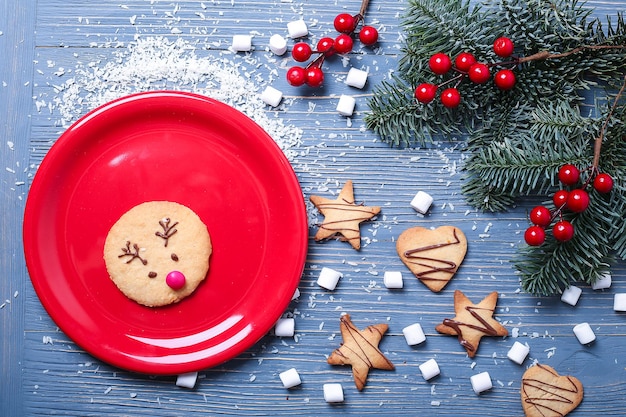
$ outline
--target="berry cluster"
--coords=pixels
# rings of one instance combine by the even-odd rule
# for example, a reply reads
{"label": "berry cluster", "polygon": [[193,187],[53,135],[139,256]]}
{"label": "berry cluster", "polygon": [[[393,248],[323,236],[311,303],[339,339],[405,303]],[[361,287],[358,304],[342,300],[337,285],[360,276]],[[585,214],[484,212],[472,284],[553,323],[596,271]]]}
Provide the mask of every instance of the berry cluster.
{"label": "berry cluster", "polygon": [[[324,73],[322,69],[322,65],[325,59],[335,54],[345,54],[352,51],[354,42],[352,37],[360,23],[363,21],[364,8],[363,6],[361,12],[355,15],[347,13],[339,13],[334,20],[334,26],[339,35],[334,38],[328,37],[324,37],[319,40],[315,49],[305,42],[299,42],[294,45],[291,53],[294,60],[298,62],[307,62],[314,54],[318,55],[304,67],[300,66],[294,66],[288,69],[286,77],[288,82],[293,86],[300,86],[305,84],[311,87],[319,87],[323,84],[324,78]],[[359,40],[365,45],[372,46],[378,41],[378,32],[376,28],[368,25],[363,25],[358,33]]]}
{"label": "berry cluster", "polygon": [[[442,51],[431,56],[428,63],[431,71],[437,75],[444,75],[452,71],[457,74],[438,85],[430,83],[421,83],[415,90],[415,98],[420,102],[425,104],[429,103],[434,99],[439,88],[455,83],[453,87],[444,88],[440,95],[440,101],[446,108],[455,108],[461,103],[461,95],[457,87],[465,77],[475,84],[485,84],[491,77],[490,67],[506,65],[502,62],[490,64],[477,61],[474,55],[468,52],[461,52],[454,60],[454,64],[449,56]],[[502,68],[497,71],[494,77],[494,83],[500,90],[509,90],[514,87],[516,80],[515,74],[510,68]],[[514,48],[513,42],[508,37],[500,37],[493,43],[493,50],[498,57],[507,58],[513,54]]]}
{"label": "berry cluster", "polygon": [[574,226],[568,221],[563,219],[562,214],[566,209],[574,213],[581,213],[586,210],[590,202],[590,197],[586,190],[590,183],[598,193],[609,193],[613,187],[613,179],[609,174],[598,172],[596,168],[590,168],[590,175],[580,187],[581,172],[577,167],[571,164],[565,164],[558,170],[558,178],[561,184],[572,189],[562,189],[554,193],[552,200],[555,207],[555,211],[551,211],[546,207],[541,205],[535,207],[530,211],[529,219],[532,224],[525,232],[524,237],[527,244],[533,246],[539,246],[544,243],[546,235],[545,229],[557,219],[552,228],[552,232],[555,239],[561,242],[566,242],[574,237]]}

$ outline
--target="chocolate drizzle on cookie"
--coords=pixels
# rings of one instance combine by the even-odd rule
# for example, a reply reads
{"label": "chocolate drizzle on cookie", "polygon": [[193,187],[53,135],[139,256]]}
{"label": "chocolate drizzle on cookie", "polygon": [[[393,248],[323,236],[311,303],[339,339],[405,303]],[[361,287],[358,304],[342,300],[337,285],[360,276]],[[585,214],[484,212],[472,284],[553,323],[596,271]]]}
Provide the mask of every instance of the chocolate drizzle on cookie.
{"label": "chocolate drizzle on cookie", "polygon": [[[539,416],[550,415],[563,417],[568,414],[570,407],[578,405],[572,400],[577,396],[580,391],[578,386],[574,381],[572,377],[568,376],[561,381],[567,381],[567,384],[562,384],[550,383],[537,378],[522,378],[522,388],[523,401],[536,409]],[[536,364],[542,371],[547,373],[554,379],[562,377],[550,368],[540,364]],[[563,412],[559,404],[566,404],[568,411]]]}
{"label": "chocolate drizzle on cookie", "polygon": [[319,242],[327,240],[331,238],[336,238],[341,234],[340,240],[347,241],[356,251],[361,249],[360,223],[371,219],[380,212],[380,207],[376,206],[366,206],[362,203],[358,204],[355,201],[352,181],[348,179],[338,196],[334,199],[330,199],[320,196],[313,195],[309,197],[310,200],[324,217],[323,223],[319,224],[319,227],[314,237],[315,241]]}
{"label": "chocolate drizzle on cookie", "polygon": [[147,265],[147,260],[140,257],[139,252],[140,248],[136,243],[132,245],[132,250],[131,247],[131,241],[126,241],[126,247],[121,249],[123,253],[118,256],[118,258],[129,257],[129,258],[126,262],[127,264],[131,263],[135,259],[139,259],[143,265]]}
{"label": "chocolate drizzle on cookie", "polygon": [[430,275],[439,272],[445,272],[451,274],[455,272],[458,266],[455,262],[436,258],[421,256],[416,254],[432,250],[461,243],[454,228],[453,231],[454,241],[429,245],[417,248],[406,250],[403,254],[409,263],[429,268],[421,272],[415,274],[417,278],[423,281],[446,281],[446,278],[438,278]]}
{"label": "chocolate drizzle on cookie", "polygon": [[164,246],[166,247],[168,246],[169,238],[174,235],[178,231],[174,227],[179,223],[175,222],[170,226],[170,218],[165,218],[165,219],[158,221],[164,232],[159,231],[155,232],[155,235],[164,239]]}
{"label": "chocolate drizzle on cookie", "polygon": [[340,329],[343,341],[340,347],[334,350],[328,358],[327,363],[334,365],[351,365],[355,384],[358,390],[362,390],[364,388],[370,369],[395,370],[394,366],[384,355],[379,349],[378,345],[388,328],[387,324],[379,324],[371,325],[361,331],[354,326],[349,315],[345,314],[340,319]]}
{"label": "chocolate drizzle on cookie", "polygon": [[356,235],[350,238],[344,237],[340,240],[348,241],[355,239],[360,240],[360,230],[357,228],[351,228],[344,227],[346,223],[350,223],[351,222],[358,225],[361,222],[368,220],[372,217],[371,209],[367,207],[362,203],[357,205],[355,201],[348,201],[345,199],[341,199],[341,201],[334,201],[327,203],[322,203],[317,205],[318,209],[322,211],[327,210],[333,210],[354,213],[353,216],[334,221],[326,221],[323,223],[318,225],[319,228],[338,233],[346,231],[354,232]]}
{"label": "chocolate drizzle on cookie", "polygon": [[488,336],[496,336],[498,333],[495,328],[488,323],[477,311],[478,310],[490,311],[490,316],[494,312],[493,310],[480,308],[473,306],[466,306],[465,310],[471,314],[482,326],[450,319],[444,319],[442,324],[454,329],[458,336],[458,339],[461,345],[469,352],[475,352],[477,348],[467,340],[463,337],[462,327],[470,328],[481,332]]}
{"label": "chocolate drizzle on cookie", "polygon": [[498,293],[493,291],[477,304],[472,303],[460,290],[455,290],[454,295],[454,307],[456,315],[451,319],[447,318],[440,324],[434,328],[440,333],[456,336],[461,345],[465,350],[469,357],[474,357],[477,351],[481,338],[485,336],[505,336],[509,334],[504,326],[493,317],[496,307]]}
{"label": "chocolate drizzle on cookie", "polygon": [[[373,358],[367,355],[365,346],[367,346],[375,351],[379,349],[367,339],[353,324],[349,319],[344,316],[340,318],[340,326],[350,335],[352,340],[355,342],[355,346],[347,346],[346,349],[355,354],[359,360],[365,363],[369,368],[374,367]],[[370,326],[364,331],[375,332],[378,334],[377,339],[381,339],[384,333],[380,331],[377,327]],[[384,355],[380,354],[381,355],[375,355],[377,359],[382,357],[387,367],[393,369],[393,365]],[[345,356],[340,350],[336,350],[339,355]]]}

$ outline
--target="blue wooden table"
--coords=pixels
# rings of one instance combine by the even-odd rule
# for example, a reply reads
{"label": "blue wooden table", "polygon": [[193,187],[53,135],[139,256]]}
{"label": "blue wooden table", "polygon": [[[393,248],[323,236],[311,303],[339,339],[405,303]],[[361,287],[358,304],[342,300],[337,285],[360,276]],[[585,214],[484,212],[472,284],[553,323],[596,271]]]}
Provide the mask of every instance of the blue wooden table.
{"label": "blue wooden table", "polygon": [[[575,308],[554,297],[536,297],[523,293],[510,262],[528,224],[526,211],[538,201],[526,201],[510,213],[484,214],[467,205],[460,191],[464,155],[459,151],[460,142],[439,142],[421,149],[391,149],[363,126],[367,96],[397,67],[401,34],[400,21],[405,5],[404,1],[372,0],[366,21],[380,29],[381,38],[377,48],[358,47],[346,58],[334,57],[325,64],[326,79],[323,89],[294,88],[285,83],[285,70],[293,64],[288,55],[277,57],[268,50],[269,37],[276,33],[286,36],[288,22],[304,18],[314,39],[333,31],[332,21],[337,12],[358,12],[360,1],[237,0],[88,2],[79,0],[2,2],[0,17],[0,97],[1,119],[0,184],[1,237],[0,242],[0,409],[3,416],[59,415],[74,416],[128,415],[139,416],[212,415],[443,415],[520,416],[522,412],[519,393],[522,372],[536,360],[582,380],[586,397],[572,416],[626,415],[626,317],[613,311],[613,294],[626,291],[626,265],[614,267],[612,288],[600,292],[583,285],[583,295]],[[175,386],[176,377],[134,374],[102,363],[73,343],[48,316],[32,288],[25,265],[21,237],[22,218],[29,185],[38,166],[55,139],[75,120],[95,106],[126,93],[167,88],[209,95],[257,116],[286,152],[306,195],[335,196],[347,180],[354,180],[356,201],[383,207],[378,218],[362,226],[363,248],[358,253],[345,242],[314,243],[312,237],[321,218],[309,204],[310,244],[298,299],[292,301],[285,314],[295,318],[296,337],[280,338],[269,334],[243,354],[215,368],[201,370],[194,390]],[[410,226],[456,225],[468,236],[468,255],[452,282],[439,294],[432,293],[408,273],[395,251],[395,238]],[[395,371],[371,371],[365,390],[356,390],[349,367],[330,366],[325,359],[340,344],[339,317],[348,312],[358,328],[385,322],[390,328],[379,347],[395,365]],[[476,303],[493,290],[500,292],[495,316],[509,329],[509,338],[484,338],[476,357],[469,359],[454,337],[437,334],[434,327],[453,313],[452,294],[458,288]],[[315,284],[321,267],[329,267],[344,273],[337,289],[329,292]],[[415,348],[407,345],[401,329],[419,321],[428,340]],[[591,346],[582,346],[573,335],[572,326],[588,321],[598,338]],[[469,377],[485,370],[492,376],[493,389],[479,396],[473,392]],[[435,198],[429,214],[419,215],[408,204],[420,189]],[[322,387],[326,383],[342,383],[346,401],[333,405],[324,402]],[[371,74],[363,90],[347,86],[344,82],[349,67],[364,69]],[[268,84],[285,93],[282,104],[275,109],[263,104],[258,97]],[[530,356],[521,367],[505,357],[515,341],[530,345]],[[623,0],[590,1],[600,16],[626,9]],[[246,53],[229,51],[234,34],[252,35],[253,51]],[[405,288],[391,291],[383,285],[384,271],[403,271]],[[417,366],[433,357],[439,364],[442,374],[427,383]],[[340,116],[335,109],[342,93],[357,99],[353,117]],[[303,380],[299,387],[286,390],[278,374],[295,367]]]}

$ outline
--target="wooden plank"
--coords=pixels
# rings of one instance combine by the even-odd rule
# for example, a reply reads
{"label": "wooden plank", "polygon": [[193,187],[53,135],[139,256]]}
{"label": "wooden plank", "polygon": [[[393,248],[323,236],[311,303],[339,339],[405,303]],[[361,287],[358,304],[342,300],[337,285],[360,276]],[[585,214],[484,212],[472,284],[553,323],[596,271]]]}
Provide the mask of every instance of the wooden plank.
{"label": "wooden plank", "polygon": [[[301,143],[291,147],[293,165],[305,194],[335,195],[347,179],[354,179],[356,200],[383,207],[378,219],[363,226],[364,248],[357,253],[344,242],[315,243],[312,238],[300,289],[301,295],[286,311],[296,319],[297,338],[278,338],[269,334],[240,356],[216,368],[203,370],[195,390],[184,390],[174,386],[175,377],[137,375],[104,364],[75,345],[52,322],[29,285],[18,293],[22,312],[10,311],[11,335],[19,328],[25,330],[24,355],[13,350],[7,356],[12,372],[23,367],[22,386],[4,388],[18,393],[7,408],[15,415],[114,416],[231,415],[401,415],[521,415],[519,392],[522,371],[535,359],[581,379],[586,389],[585,401],[573,415],[620,415],[625,410],[623,364],[626,342],[625,316],[612,312],[613,293],[626,292],[625,265],[617,265],[611,291],[593,291],[586,285],[579,305],[573,308],[555,298],[533,297],[520,293],[520,285],[510,263],[527,225],[526,211],[538,201],[529,200],[506,214],[479,213],[466,204],[460,190],[462,180],[460,142],[442,142],[420,149],[390,149],[362,126],[372,86],[387,78],[397,63],[400,33],[399,18],[405,2],[372,2],[367,18],[384,28],[379,49],[359,48],[348,60],[332,59],[325,66],[327,86],[319,90],[297,89],[286,84],[283,71],[292,63],[288,57],[277,58],[265,51],[269,34],[286,32],[286,22],[303,16],[310,24],[313,39],[331,31],[332,17],[341,10],[356,11],[361,1],[296,2],[272,0],[151,2],[136,0],[113,4],[55,0],[37,3],[36,41],[32,97],[18,90],[11,94],[24,102],[19,106],[31,114],[30,148],[21,148],[28,165],[37,165],[65,126],[63,106],[69,104],[73,119],[93,107],[89,100],[81,107],[76,96],[63,96],[78,79],[82,96],[97,96],[104,82],[95,82],[95,73],[111,63],[121,68],[129,61],[129,45],[140,39],[161,35],[184,40],[199,58],[229,61],[260,88],[269,84],[285,92],[285,104],[278,109],[266,109],[267,116],[279,118],[295,136],[301,129]],[[470,251],[460,270],[443,293],[433,294],[409,274],[395,253],[395,238],[410,226],[434,227],[445,224],[458,225],[468,237]],[[391,326],[380,347],[396,366],[395,372],[373,370],[363,393],[355,390],[349,367],[328,366],[326,358],[340,343],[339,316],[349,312],[358,327],[383,322]],[[456,338],[438,334],[433,327],[454,313],[451,299],[454,288],[462,290],[476,302],[495,288],[500,294],[496,316],[512,333],[508,338],[485,338],[475,359],[468,359]],[[369,85],[359,92],[342,84],[350,65],[370,69]],[[254,31],[255,51],[250,55],[227,52],[233,34]],[[316,286],[317,275],[324,265],[345,273],[334,293]],[[429,216],[417,215],[408,203],[417,190],[425,190],[436,199]],[[495,389],[480,396],[473,394],[468,377],[483,370],[491,373]],[[342,382],[347,401],[334,407],[322,400],[323,383]],[[588,320],[599,338],[592,346],[580,346],[572,332],[573,325]],[[419,321],[427,334],[427,343],[416,347],[407,346],[401,329]],[[515,340],[531,345],[530,359],[521,367],[507,360],[506,353]],[[207,92],[205,83],[133,80],[141,85]],[[337,115],[335,108],[340,93],[357,97],[357,112],[350,120]],[[385,289],[381,278],[386,270],[403,270],[406,288],[394,291]],[[443,373],[430,383],[423,380],[417,365],[430,358],[437,359]],[[297,368],[304,382],[299,388],[284,390],[277,374],[292,367]],[[623,6],[618,1],[589,3],[611,13]],[[310,205],[311,237],[319,217]],[[0,279],[0,298],[7,292]],[[20,264],[16,275],[26,279]],[[9,315],[0,309],[0,322]],[[17,223],[15,214],[6,221]]]}
{"label": "wooden plank", "polygon": [[0,413],[4,415],[23,415],[24,395],[21,384],[24,348],[25,293],[27,278],[21,241],[21,220],[27,188],[28,139],[30,123],[28,110],[31,104],[34,45],[33,29],[35,24],[35,6],[33,2],[12,2],[1,0],[0,5],[0,45],[3,63],[0,67],[0,107],[2,111],[0,154],[0,213],[0,228],[2,235],[0,242],[0,324],[0,370],[4,382],[0,385]]}

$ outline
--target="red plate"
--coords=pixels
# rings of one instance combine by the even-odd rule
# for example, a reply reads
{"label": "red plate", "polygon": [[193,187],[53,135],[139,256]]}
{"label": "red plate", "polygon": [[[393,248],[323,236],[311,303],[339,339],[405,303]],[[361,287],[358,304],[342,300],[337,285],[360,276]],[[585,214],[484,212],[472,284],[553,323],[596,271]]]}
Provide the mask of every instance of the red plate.
{"label": "red plate", "polygon": [[[137,94],[119,99],[96,109],[79,120],[58,139],[42,162],[32,184],[26,206],[24,224],[24,244],[27,266],[36,292],[51,317],[66,334],[91,354],[117,367],[148,374],[178,374],[215,366],[242,353],[268,332],[287,307],[299,282],[306,258],[308,230],[306,213],[301,189],[289,162],[271,137],[248,117],[224,104],[196,94],[164,91]],[[158,308],[144,307],[125,297],[108,277],[103,259],[103,246],[108,230],[122,214],[137,204],[151,200],[170,200],[186,205],[196,212],[208,227],[213,245],[208,277],[191,296],[174,305]]]}

